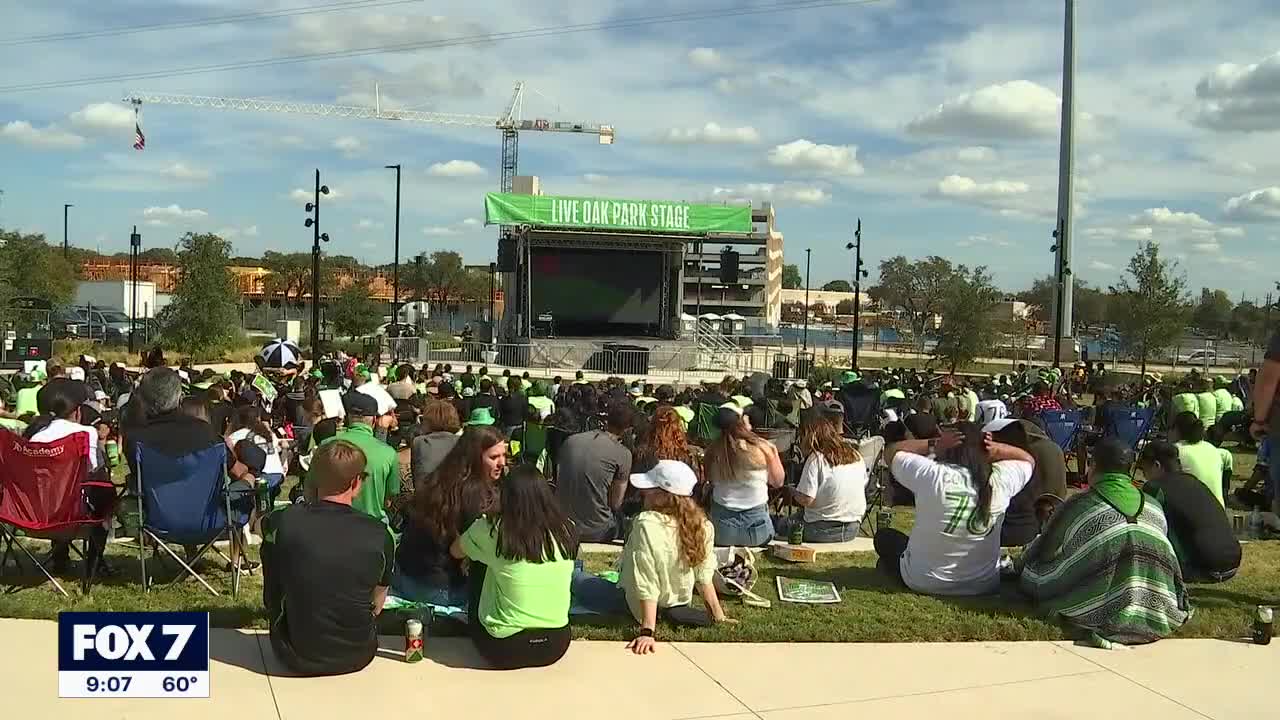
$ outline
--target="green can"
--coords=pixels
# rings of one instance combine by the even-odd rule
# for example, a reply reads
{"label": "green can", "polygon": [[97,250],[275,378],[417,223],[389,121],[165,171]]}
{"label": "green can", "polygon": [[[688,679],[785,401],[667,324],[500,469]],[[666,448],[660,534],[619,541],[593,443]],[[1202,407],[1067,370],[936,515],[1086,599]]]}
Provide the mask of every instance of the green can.
{"label": "green can", "polygon": [[271,511],[272,507],[268,482],[265,478],[258,478],[255,490],[257,512],[261,518]]}
{"label": "green can", "polygon": [[120,455],[118,442],[115,440],[107,440],[105,443],[105,451],[109,467],[117,467],[120,463]]}
{"label": "green can", "polygon": [[797,515],[792,520],[788,538],[789,545],[802,545],[804,541],[804,524],[801,516]]}

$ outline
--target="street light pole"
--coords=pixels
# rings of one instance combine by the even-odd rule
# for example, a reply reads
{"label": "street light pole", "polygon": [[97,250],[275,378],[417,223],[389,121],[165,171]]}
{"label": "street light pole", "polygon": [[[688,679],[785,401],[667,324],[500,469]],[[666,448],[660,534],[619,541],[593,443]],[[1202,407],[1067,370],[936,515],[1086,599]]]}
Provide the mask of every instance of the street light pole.
{"label": "street light pole", "polygon": [[329,194],[329,187],[320,184],[320,171],[316,168],[315,174],[314,201],[306,203],[305,211],[313,214],[306,219],[304,226],[313,228],[312,271],[312,310],[311,335],[311,349],[313,363],[318,361],[320,354],[320,277],[321,241],[329,242],[328,234],[320,232],[320,196]]}
{"label": "street light pole", "polygon": [[75,206],[71,204],[64,204],[64,233],[63,252],[64,258],[69,257],[68,222],[69,212],[69,208]]}
{"label": "street light pole", "polygon": [[399,280],[399,272],[400,222],[401,178],[401,164],[384,166],[388,169],[394,169],[396,173],[396,197],[395,206],[394,239],[393,282],[392,323],[400,323],[399,311],[400,307]]}
{"label": "street light pole", "polygon": [[807,351],[807,345],[809,321],[810,295],[809,297],[810,283],[811,249],[806,249],[805,298],[803,336],[803,349]]}
{"label": "street light pole", "polygon": [[868,276],[867,271],[863,269],[863,263],[861,257],[861,222],[859,217],[854,234],[855,242],[846,244],[846,248],[855,250],[854,275],[854,307],[853,336],[851,352],[851,370],[858,370],[858,354],[860,343],[860,315],[861,279]]}
{"label": "street light pole", "polygon": [[136,345],[138,304],[137,292],[138,288],[138,265],[141,241],[141,237],[135,225],[130,236],[130,256],[132,289],[131,295],[130,330],[128,343],[129,353],[134,354]]}
{"label": "street light pole", "polygon": [[[1065,0],[1060,141],[1059,176],[1054,250],[1056,263],[1057,290],[1054,317],[1055,354],[1053,366],[1060,367],[1064,340],[1071,344],[1073,336],[1073,286],[1071,264],[1073,237],[1072,213],[1073,209],[1074,122],[1075,118],[1074,101],[1075,47],[1074,36],[1075,0]],[[1073,353],[1073,345],[1067,345],[1068,351]]]}

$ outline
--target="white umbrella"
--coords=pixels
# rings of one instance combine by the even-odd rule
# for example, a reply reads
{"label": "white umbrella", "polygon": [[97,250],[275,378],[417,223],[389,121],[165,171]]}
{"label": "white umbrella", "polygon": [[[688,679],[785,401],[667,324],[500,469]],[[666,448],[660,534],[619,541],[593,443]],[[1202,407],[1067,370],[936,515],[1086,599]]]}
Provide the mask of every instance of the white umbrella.
{"label": "white umbrella", "polygon": [[302,361],[302,355],[299,347],[293,342],[278,338],[264,345],[259,354],[262,367],[284,369],[299,365]]}

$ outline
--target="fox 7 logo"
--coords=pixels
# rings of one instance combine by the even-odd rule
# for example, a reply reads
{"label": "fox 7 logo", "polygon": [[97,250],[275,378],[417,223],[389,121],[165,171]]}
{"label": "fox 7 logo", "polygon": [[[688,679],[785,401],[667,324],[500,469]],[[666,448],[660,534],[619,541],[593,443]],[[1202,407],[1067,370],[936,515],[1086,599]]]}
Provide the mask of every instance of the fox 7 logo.
{"label": "fox 7 logo", "polygon": [[[91,651],[105,660],[142,661],[156,661],[156,656],[149,641],[157,629],[157,625],[137,625],[133,624],[98,626],[81,623],[73,628],[72,660],[77,661],[86,660],[86,654]],[[177,661],[197,628],[194,624],[170,625],[159,625],[160,635],[174,637],[163,657],[163,661]]]}
{"label": "fox 7 logo", "polygon": [[80,670],[85,671],[118,669],[153,670],[194,670],[207,669],[209,649],[208,614],[193,612],[66,612],[59,615],[59,670]]}

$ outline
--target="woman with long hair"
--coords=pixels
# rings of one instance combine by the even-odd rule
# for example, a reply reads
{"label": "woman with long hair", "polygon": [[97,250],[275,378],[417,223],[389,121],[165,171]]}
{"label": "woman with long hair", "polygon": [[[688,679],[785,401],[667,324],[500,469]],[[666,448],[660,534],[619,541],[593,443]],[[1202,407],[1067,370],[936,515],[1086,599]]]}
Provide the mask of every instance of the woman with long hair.
{"label": "woman with long hair", "polygon": [[449,555],[449,547],[478,517],[495,509],[498,501],[498,483],[506,469],[507,444],[504,434],[491,426],[468,426],[434,472],[430,474],[421,489],[416,489],[407,509],[402,537],[396,555],[396,570],[393,580],[393,594],[399,597],[446,607],[463,608],[467,606],[467,586],[460,562]]}
{"label": "woman with long hair", "polygon": [[873,539],[880,569],[918,593],[938,595],[977,595],[995,592],[999,586],[1000,540],[1003,518],[1012,498],[1031,481],[1035,459],[1023,449],[995,442],[974,423],[961,423],[958,428],[931,439],[909,439],[895,443],[885,452],[894,478],[915,494],[916,514],[910,537],[892,528],[880,528]]}
{"label": "woman with long hair", "polygon": [[480,654],[497,670],[549,666],[563,657],[573,636],[569,628],[570,586],[578,545],[576,531],[540,472],[531,465],[522,465],[507,473],[499,482],[501,501],[497,508],[472,523],[449,547],[453,558],[471,560],[470,626],[472,638]]}
{"label": "woman with long hair", "polygon": [[791,500],[803,508],[803,537],[806,542],[815,543],[845,542],[855,539],[866,510],[866,487],[869,480],[868,469],[859,450],[842,437],[842,415],[819,412],[806,414],[802,418],[798,441],[800,456],[805,459],[798,483],[790,492]]}
{"label": "woman with long hair", "polygon": [[266,420],[267,415],[255,405],[240,407],[232,417],[230,423],[230,431],[226,437],[227,446],[234,452],[236,445],[244,440],[249,440],[266,454],[266,461],[262,469],[261,479],[267,479],[272,503],[280,492],[285,476],[285,469],[274,432]]}
{"label": "woman with long hair", "polygon": [[741,411],[731,407],[721,407],[716,420],[722,434],[707,447],[704,459],[704,472],[713,489],[710,518],[715,530],[715,545],[758,547],[768,544],[774,537],[774,527],[768,511],[769,489],[782,487],[785,474],[778,450],[773,444],[753,432],[750,421]]}
{"label": "woman with long hair", "polygon": [[[628,646],[635,654],[649,654],[655,651],[657,620],[660,611],[668,621],[678,625],[704,626],[714,623],[733,622],[725,616],[713,583],[717,566],[713,543],[713,527],[692,496],[697,479],[690,466],[675,460],[661,460],[647,473],[630,475],[630,485],[641,492],[643,509],[634,519],[619,560],[619,581],[615,584],[581,571],[574,572],[573,595],[576,603],[601,614],[630,614],[639,624],[639,630]],[[689,607],[695,589],[699,590],[706,612],[694,610]]]}

